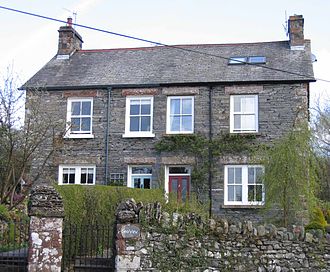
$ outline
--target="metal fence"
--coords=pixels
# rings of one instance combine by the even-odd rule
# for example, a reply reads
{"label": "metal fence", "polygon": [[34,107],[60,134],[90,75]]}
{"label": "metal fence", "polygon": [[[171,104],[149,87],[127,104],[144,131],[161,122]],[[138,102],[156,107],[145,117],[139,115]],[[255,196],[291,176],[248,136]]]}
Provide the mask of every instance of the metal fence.
{"label": "metal fence", "polygon": [[65,222],[63,232],[63,248],[62,271],[73,271],[77,272],[90,271],[113,271],[114,267],[113,246],[114,246],[113,239],[114,235],[113,230],[113,224],[102,225],[94,224],[87,224],[79,225]]}
{"label": "metal fence", "polygon": [[27,251],[28,245],[29,225],[29,221],[22,221],[18,222],[1,222],[0,225],[0,271],[6,272],[27,271]]}

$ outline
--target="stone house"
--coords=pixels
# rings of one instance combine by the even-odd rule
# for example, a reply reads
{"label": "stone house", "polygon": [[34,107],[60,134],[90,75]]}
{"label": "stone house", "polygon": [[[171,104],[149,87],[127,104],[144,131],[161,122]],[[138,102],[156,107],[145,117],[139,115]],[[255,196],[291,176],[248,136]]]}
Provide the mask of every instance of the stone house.
{"label": "stone house", "polygon": [[[145,189],[163,186],[166,192],[177,192],[179,198],[186,199],[194,188],[192,173],[195,157],[181,150],[170,152],[156,152],[155,144],[171,135],[200,135],[210,140],[223,134],[236,135],[241,138],[252,134],[257,142],[268,142],[278,138],[292,128],[298,114],[306,119],[309,103],[309,84],[314,81],[310,41],[304,39],[303,27],[304,21],[302,16],[296,15],[289,18],[289,40],[269,42],[226,44],[207,44],[90,50],[82,49],[82,38],[73,27],[70,21],[59,29],[58,53],[23,86],[28,92],[35,88],[45,88],[49,95],[42,108],[68,124],[61,147],[52,157],[47,175],[62,185],[73,184],[121,184],[125,186]],[[212,162],[213,168],[205,179],[207,189],[204,193],[212,195],[212,211],[217,214],[237,214],[251,217],[265,198],[265,191],[258,177],[263,170],[262,166],[249,163],[249,155],[208,157]]]}

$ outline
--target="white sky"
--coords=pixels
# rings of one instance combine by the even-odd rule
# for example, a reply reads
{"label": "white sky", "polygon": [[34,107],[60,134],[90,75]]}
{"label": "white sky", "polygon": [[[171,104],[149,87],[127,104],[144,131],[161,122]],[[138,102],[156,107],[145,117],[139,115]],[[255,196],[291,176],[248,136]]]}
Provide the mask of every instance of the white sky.
{"label": "white sky", "polygon": [[[26,1],[12,0],[0,0],[0,5],[63,20],[72,15],[72,12],[77,12],[77,23],[111,31],[130,35],[167,44],[220,43],[229,43],[252,42],[286,40],[283,24],[285,23],[285,11],[288,16],[295,14],[303,15],[305,19],[305,38],[312,40],[312,51],[316,56],[318,61],[314,65],[315,77],[330,80],[330,0],[279,0],[275,1],[259,0],[134,0],[33,0]],[[58,29],[63,24],[0,9],[0,73],[3,77],[7,66],[13,65],[15,71],[19,76],[22,84],[32,76],[56,54],[58,43]],[[84,41],[83,48],[88,49],[151,46],[153,45],[85,29],[77,28]],[[312,102],[319,96],[323,100],[330,97],[330,83],[319,82],[311,84],[312,96]]]}

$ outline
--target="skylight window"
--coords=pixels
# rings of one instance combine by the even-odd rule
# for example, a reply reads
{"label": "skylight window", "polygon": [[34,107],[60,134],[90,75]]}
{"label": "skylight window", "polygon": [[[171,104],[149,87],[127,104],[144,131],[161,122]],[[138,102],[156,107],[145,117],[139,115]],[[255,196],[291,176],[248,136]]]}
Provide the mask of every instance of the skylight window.
{"label": "skylight window", "polygon": [[229,64],[246,64],[247,58],[248,57],[231,57],[229,60]]}
{"label": "skylight window", "polygon": [[259,64],[266,63],[266,57],[262,56],[251,56],[248,58],[248,62],[252,64]]}

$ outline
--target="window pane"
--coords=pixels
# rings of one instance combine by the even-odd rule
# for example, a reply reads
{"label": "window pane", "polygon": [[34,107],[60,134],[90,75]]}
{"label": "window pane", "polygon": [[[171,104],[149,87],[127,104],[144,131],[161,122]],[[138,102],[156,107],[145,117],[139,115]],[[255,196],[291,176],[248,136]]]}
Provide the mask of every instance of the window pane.
{"label": "window pane", "polygon": [[91,102],[89,101],[86,101],[82,102],[82,115],[91,115]]}
{"label": "window pane", "polygon": [[132,167],[132,174],[151,174],[152,172],[152,168],[150,167],[142,167],[136,166],[138,167]]}
{"label": "window pane", "polygon": [[185,201],[187,197],[187,184],[188,182],[186,178],[182,178],[181,189],[181,196],[183,201]]}
{"label": "window pane", "polygon": [[242,184],[242,168],[235,168],[235,184]]}
{"label": "window pane", "polygon": [[90,124],[91,119],[88,117],[83,117],[85,118],[81,118],[81,131],[90,131],[90,130],[91,122]]}
{"label": "window pane", "polygon": [[248,188],[248,201],[250,202],[255,201],[255,186],[253,185],[249,185]]}
{"label": "window pane", "polygon": [[238,114],[234,115],[234,130],[240,130],[241,128],[241,115],[236,115]]}
{"label": "window pane", "polygon": [[242,115],[241,118],[242,118],[241,121],[242,121],[241,126],[242,126],[241,129],[244,130],[256,130],[255,121],[255,115]]}
{"label": "window pane", "polygon": [[134,188],[141,188],[141,178],[133,178]]}
{"label": "window pane", "polygon": [[242,201],[242,186],[235,186],[235,201]]}
{"label": "window pane", "polygon": [[87,183],[89,184],[93,184],[93,175],[94,177],[93,173],[88,173]]}
{"label": "window pane", "polygon": [[137,101],[132,101],[131,99],[130,111],[130,115],[139,115],[140,113],[140,105],[135,102]]}
{"label": "window pane", "polygon": [[71,118],[71,131],[80,131],[80,118]]}
{"label": "window pane", "polygon": [[189,174],[189,168],[185,167],[181,167],[177,166],[179,167],[169,167],[169,173],[172,174]]}
{"label": "window pane", "polygon": [[170,113],[173,114],[180,114],[180,99],[171,99],[170,102]]}
{"label": "window pane", "polygon": [[242,112],[247,113],[254,113],[255,109],[255,100],[254,96],[250,97],[246,97],[242,98]]}
{"label": "window pane", "polygon": [[255,168],[253,167],[248,167],[248,183],[250,184],[254,184],[255,182]]}
{"label": "window pane", "polygon": [[234,168],[228,168],[228,184],[234,184]]}
{"label": "window pane", "polygon": [[87,173],[85,172],[86,173],[81,173],[81,179],[80,183],[82,184],[86,184],[87,177]]}
{"label": "window pane", "polygon": [[192,114],[192,99],[190,98],[185,98],[187,99],[182,99],[182,114]]}
{"label": "window pane", "polygon": [[170,119],[170,130],[173,131],[180,131],[180,117],[178,116],[171,116]]}
{"label": "window pane", "polygon": [[74,115],[80,115],[80,108],[81,102],[72,102],[71,105],[71,114]]}
{"label": "window pane", "polygon": [[264,200],[262,198],[262,185],[256,185],[256,201],[260,201]]}
{"label": "window pane", "polygon": [[143,183],[143,187],[146,189],[150,189],[151,182],[149,181],[151,181],[150,178],[144,178]]}
{"label": "window pane", "polygon": [[151,109],[150,105],[151,107],[150,102],[150,100],[142,100],[141,103],[141,114],[150,114],[150,107]]}
{"label": "window pane", "polygon": [[182,116],[182,130],[180,131],[192,131],[192,116]]}
{"label": "window pane", "polygon": [[177,193],[178,189],[178,180],[174,178],[172,178],[171,181],[171,191],[175,193]]}
{"label": "window pane", "polygon": [[261,167],[257,167],[255,168],[256,172],[256,182],[257,184],[261,184],[262,183],[263,169]]}
{"label": "window pane", "polygon": [[141,118],[137,117],[130,117],[130,131],[139,131],[139,119]]}
{"label": "window pane", "polygon": [[141,119],[141,131],[150,131],[150,117],[142,116]]}
{"label": "window pane", "polygon": [[234,112],[241,112],[241,98],[237,96],[235,96],[234,99]]}
{"label": "window pane", "polygon": [[64,173],[64,170],[63,173],[63,184],[67,184],[68,182],[68,180],[69,178],[67,173]]}
{"label": "window pane", "polygon": [[70,184],[74,184],[75,182],[75,174],[71,174],[73,173],[69,174],[69,182]]}
{"label": "window pane", "polygon": [[234,194],[234,186],[230,185],[229,187],[228,185],[228,201],[235,201]]}

